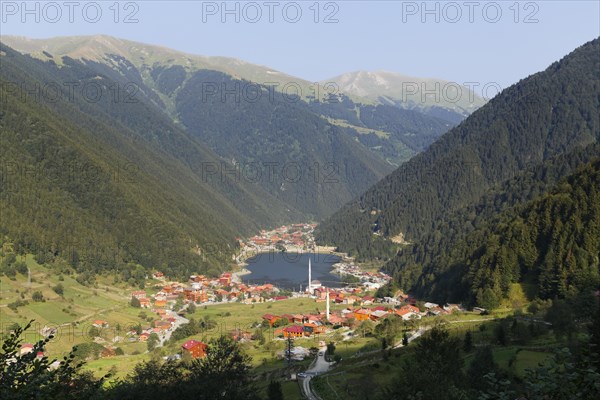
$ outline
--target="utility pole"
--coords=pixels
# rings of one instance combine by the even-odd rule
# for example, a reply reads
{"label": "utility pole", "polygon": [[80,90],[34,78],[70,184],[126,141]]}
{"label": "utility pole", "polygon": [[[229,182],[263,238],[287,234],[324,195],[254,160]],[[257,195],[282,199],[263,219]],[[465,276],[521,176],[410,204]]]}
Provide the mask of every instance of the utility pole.
{"label": "utility pole", "polygon": [[326,318],[329,323],[330,317],[330,299],[329,288],[326,288]]}
{"label": "utility pole", "polygon": [[308,272],[308,291],[309,297],[312,295],[311,290],[311,283],[312,285],[311,278],[311,260],[309,257]]}

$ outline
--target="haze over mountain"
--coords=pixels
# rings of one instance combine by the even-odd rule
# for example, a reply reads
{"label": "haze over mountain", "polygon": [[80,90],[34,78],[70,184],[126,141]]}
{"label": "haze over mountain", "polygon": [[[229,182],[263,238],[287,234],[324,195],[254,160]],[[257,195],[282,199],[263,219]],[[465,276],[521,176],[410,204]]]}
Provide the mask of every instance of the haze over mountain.
{"label": "haze over mountain", "polygon": [[[94,71],[124,85],[133,85],[146,102],[154,106],[208,145],[228,162],[230,167],[252,176],[254,183],[261,186],[273,196],[310,217],[319,218],[330,214],[373,184],[394,168],[424,149],[456,123],[456,115],[446,119],[428,115],[418,110],[410,110],[342,94],[328,88],[264,67],[229,58],[188,55],[161,47],[143,44],[101,35],[97,36],[31,39],[20,37],[2,37],[6,44],[42,60],[63,65],[65,58],[78,60]],[[275,179],[265,179],[275,171]]]}
{"label": "haze over mountain", "polygon": [[[342,92],[383,104],[390,104],[401,108],[418,110],[430,115],[446,119],[458,123],[486,103],[476,92],[460,83],[431,78],[412,77],[386,71],[356,71],[347,73],[322,81],[323,85],[327,82],[335,82]],[[480,91],[483,84],[478,84]]]}

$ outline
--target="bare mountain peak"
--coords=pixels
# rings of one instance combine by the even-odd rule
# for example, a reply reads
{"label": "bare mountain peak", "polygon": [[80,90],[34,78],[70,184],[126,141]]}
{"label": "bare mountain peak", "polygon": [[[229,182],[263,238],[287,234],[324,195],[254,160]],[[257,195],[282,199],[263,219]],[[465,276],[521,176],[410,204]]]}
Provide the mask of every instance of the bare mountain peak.
{"label": "bare mountain peak", "polygon": [[[436,108],[445,109],[460,113],[466,116],[474,111],[486,102],[477,95],[471,93],[469,89],[457,83],[437,78],[415,77],[385,70],[369,71],[361,70],[347,73],[334,77],[322,82],[335,82],[338,86],[340,91],[349,95],[359,96],[373,101],[388,104],[393,104],[402,108],[419,109],[425,109]],[[429,93],[435,88],[439,88],[439,93],[437,97],[430,94],[424,96],[425,90]]]}

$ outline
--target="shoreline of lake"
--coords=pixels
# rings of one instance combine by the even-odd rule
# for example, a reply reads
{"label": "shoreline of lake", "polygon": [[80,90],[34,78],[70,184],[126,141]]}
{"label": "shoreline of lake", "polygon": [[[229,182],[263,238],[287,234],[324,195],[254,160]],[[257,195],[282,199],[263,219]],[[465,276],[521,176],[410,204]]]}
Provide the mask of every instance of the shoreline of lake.
{"label": "shoreline of lake", "polygon": [[308,283],[308,259],[310,258],[312,266],[312,280],[319,280],[324,286],[333,287],[342,287],[340,276],[333,272],[333,264],[340,262],[343,258],[339,256],[326,253],[301,253],[279,252],[270,252],[266,253],[259,253],[255,257],[248,259],[244,269],[251,272],[243,276],[242,281],[246,283],[270,283],[279,288],[297,290],[301,287],[306,287]]}

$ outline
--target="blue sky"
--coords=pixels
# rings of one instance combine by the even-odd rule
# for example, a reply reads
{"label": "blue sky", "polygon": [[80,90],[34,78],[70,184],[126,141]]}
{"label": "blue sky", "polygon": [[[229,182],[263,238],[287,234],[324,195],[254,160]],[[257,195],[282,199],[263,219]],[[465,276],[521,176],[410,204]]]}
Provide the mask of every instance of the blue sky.
{"label": "blue sky", "polygon": [[316,81],[354,70],[387,70],[418,77],[437,77],[457,82],[498,83],[502,88],[546,67],[578,46],[600,35],[600,2],[596,1],[471,1],[427,1],[322,1],[284,1],[228,2],[226,6],[232,13],[224,13],[223,1],[120,1],[115,8],[115,1],[74,1],[72,7],[59,0],[50,6],[43,2],[29,2],[27,6],[31,13],[25,13],[21,1],[1,1],[1,34],[23,35],[37,38],[70,35],[106,34],[147,43],[158,44],[195,54],[231,56],[271,67],[302,78]]}

